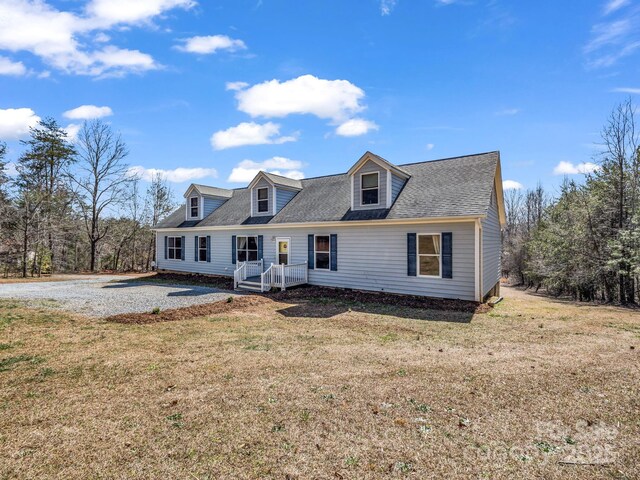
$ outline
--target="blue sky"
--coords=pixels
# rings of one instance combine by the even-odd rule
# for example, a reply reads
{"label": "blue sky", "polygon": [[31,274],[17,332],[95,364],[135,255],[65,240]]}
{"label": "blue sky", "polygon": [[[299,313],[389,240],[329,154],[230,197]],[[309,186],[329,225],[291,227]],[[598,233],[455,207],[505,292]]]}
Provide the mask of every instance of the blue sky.
{"label": "blue sky", "polygon": [[121,132],[130,149],[129,164],[146,179],[153,169],[163,170],[179,194],[192,182],[232,187],[244,186],[259,168],[297,177],[345,172],[367,149],[399,164],[495,150],[502,151],[503,178],[531,188],[539,181],[553,190],[567,173],[580,179],[580,172],[591,170],[601,127],[613,106],[631,94],[635,100],[640,92],[640,1],[634,0],[511,2],[504,0],[416,0],[310,1],[258,0],[242,1],[148,0],[133,3],[126,0],[48,1],[0,0],[0,139],[9,142],[11,161],[20,151],[19,141],[38,117],[53,116],[72,134],[83,120],[101,116]]}

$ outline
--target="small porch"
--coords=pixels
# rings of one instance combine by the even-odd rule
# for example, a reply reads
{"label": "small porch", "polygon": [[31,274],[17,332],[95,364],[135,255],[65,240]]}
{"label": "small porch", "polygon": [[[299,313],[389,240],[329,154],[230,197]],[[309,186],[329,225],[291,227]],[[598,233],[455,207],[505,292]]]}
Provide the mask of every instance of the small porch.
{"label": "small porch", "polygon": [[253,261],[239,262],[234,273],[234,289],[259,292],[267,292],[274,288],[278,288],[282,290],[294,286],[308,283],[308,273],[307,262],[295,264],[284,264],[278,265],[271,263],[269,267],[265,270],[263,260]]}

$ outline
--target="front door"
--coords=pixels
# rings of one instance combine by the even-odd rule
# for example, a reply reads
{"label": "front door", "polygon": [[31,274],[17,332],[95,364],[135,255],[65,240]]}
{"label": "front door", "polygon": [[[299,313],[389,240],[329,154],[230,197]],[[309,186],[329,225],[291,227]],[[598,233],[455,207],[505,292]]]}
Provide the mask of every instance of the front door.
{"label": "front door", "polygon": [[289,264],[290,238],[277,238],[277,264],[281,265],[282,264]]}

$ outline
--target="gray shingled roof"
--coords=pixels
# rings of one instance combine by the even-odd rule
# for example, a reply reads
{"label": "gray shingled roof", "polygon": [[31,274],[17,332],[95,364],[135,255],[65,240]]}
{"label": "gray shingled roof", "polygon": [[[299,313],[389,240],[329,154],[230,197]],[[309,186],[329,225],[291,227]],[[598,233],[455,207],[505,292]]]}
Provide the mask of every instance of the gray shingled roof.
{"label": "gray shingled roof", "polygon": [[[347,174],[341,174],[300,180],[302,188],[276,216],[250,218],[250,191],[246,188],[233,190],[232,197],[196,226],[223,226],[257,224],[275,224],[361,220],[429,218],[485,215],[489,206],[500,152],[490,152],[481,154],[403,165],[399,166],[411,176],[391,208],[362,211],[351,211],[350,206],[351,183]],[[173,228],[186,226],[183,206],[158,224],[156,228]]]}
{"label": "gray shingled roof", "polygon": [[293,179],[286,177],[267,172],[263,172],[265,176],[269,178],[276,186],[281,186],[293,188],[298,189],[302,189],[302,184],[301,180]]}
{"label": "gray shingled roof", "polygon": [[193,187],[198,190],[199,193],[203,195],[223,197],[226,198],[231,198],[233,191],[229,189],[225,189],[217,187],[203,185],[197,184],[192,184]]}

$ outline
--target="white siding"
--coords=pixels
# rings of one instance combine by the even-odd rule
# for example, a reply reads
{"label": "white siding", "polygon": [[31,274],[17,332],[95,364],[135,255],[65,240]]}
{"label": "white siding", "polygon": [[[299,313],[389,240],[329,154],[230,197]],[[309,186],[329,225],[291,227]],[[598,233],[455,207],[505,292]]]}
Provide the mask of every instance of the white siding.
{"label": "white siding", "polygon": [[[369,210],[374,209],[387,208],[387,170],[369,159],[354,175],[354,187],[353,191],[354,197],[353,206],[354,204],[354,210]],[[379,204],[375,205],[362,205],[361,202],[362,198],[361,187],[361,175],[374,172],[379,172]]]}
{"label": "white siding", "polygon": [[[474,222],[423,225],[391,226],[374,226],[327,228],[262,228],[235,230],[200,230],[193,232],[178,229],[169,232],[163,231],[158,233],[157,268],[177,271],[224,275],[232,275],[235,267],[231,258],[231,235],[264,235],[264,258],[266,266],[276,261],[276,237],[290,237],[291,264],[305,262],[308,257],[307,234],[327,234],[334,233],[338,235],[338,271],[309,270],[310,284],[417,295],[474,300]],[[413,277],[407,276],[407,233],[453,232],[453,279]],[[186,235],[186,261],[164,259],[164,235]],[[211,263],[193,261],[194,235],[210,235],[212,244]]]}
{"label": "white siding", "polygon": [[482,276],[482,296],[486,295],[500,280],[501,274],[501,260],[502,238],[495,191],[492,194],[491,204],[488,213],[487,218],[482,221],[482,257],[483,261]]}

